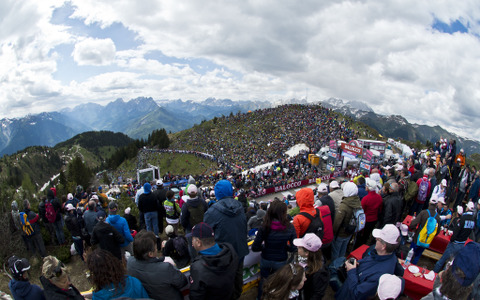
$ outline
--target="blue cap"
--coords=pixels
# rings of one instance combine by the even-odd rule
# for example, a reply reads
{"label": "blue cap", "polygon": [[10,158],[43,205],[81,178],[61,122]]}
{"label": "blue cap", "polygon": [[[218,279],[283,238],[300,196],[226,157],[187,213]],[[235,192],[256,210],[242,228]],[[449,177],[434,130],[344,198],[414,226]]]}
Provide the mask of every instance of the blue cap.
{"label": "blue cap", "polygon": [[144,191],[144,194],[148,194],[152,192],[151,191],[152,187],[151,187],[150,183],[146,182],[148,183],[145,183],[143,187]]}
{"label": "blue cap", "polygon": [[[475,242],[470,242],[458,252],[454,259],[452,266],[452,273],[455,278],[461,285],[465,287],[470,286],[477,277],[480,272],[480,244]],[[456,272],[459,268],[466,276],[463,278],[459,277]]]}
{"label": "blue cap", "polygon": [[96,216],[98,219],[103,218],[103,219],[106,218],[106,214],[105,211],[101,210],[99,210],[96,214]]}

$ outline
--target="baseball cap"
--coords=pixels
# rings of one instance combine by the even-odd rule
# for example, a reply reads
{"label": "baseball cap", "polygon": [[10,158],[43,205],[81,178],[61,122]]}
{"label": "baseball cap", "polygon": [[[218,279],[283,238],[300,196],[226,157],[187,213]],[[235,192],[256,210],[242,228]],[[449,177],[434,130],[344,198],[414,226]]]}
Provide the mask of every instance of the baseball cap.
{"label": "baseball cap", "polygon": [[73,198],[74,198],[72,193],[68,193],[67,198],[67,200],[73,200]]}
{"label": "baseball cap", "polygon": [[308,250],[309,251],[314,252],[318,251],[321,247],[322,246],[322,242],[321,240],[316,234],[312,233],[308,233],[302,238],[298,238],[293,240],[293,244],[298,247],[302,247]]}
{"label": "baseball cap", "polygon": [[332,180],[334,181],[330,182],[329,187],[330,185],[330,189],[338,188],[340,187],[337,181],[336,180]]}
{"label": "baseball cap", "polygon": [[214,232],[212,228],[206,223],[205,222],[201,222],[199,223],[193,227],[191,233],[190,233],[185,236],[190,237],[196,237],[200,239],[204,238],[213,237],[214,237]]}
{"label": "baseball cap", "polygon": [[318,190],[319,193],[324,193],[328,192],[328,189],[327,184],[323,183],[320,183],[317,190]]}
{"label": "baseball cap", "polygon": [[386,242],[390,244],[398,244],[397,240],[400,234],[398,229],[395,225],[391,224],[386,224],[381,230],[379,229],[374,229],[372,233],[373,237],[375,238],[379,238]]}
{"label": "baseball cap", "polygon": [[21,277],[22,274],[26,271],[30,269],[30,265],[28,260],[25,258],[20,258],[16,256],[13,256],[8,259],[8,266],[13,276],[17,278]]}
{"label": "baseball cap", "polygon": [[442,179],[441,184],[442,186],[446,187],[447,186],[447,182],[446,179]]}
{"label": "baseball cap", "polygon": [[70,203],[68,204],[67,204],[65,208],[66,208],[67,211],[75,210],[75,207]]}
{"label": "baseball cap", "polygon": [[131,210],[131,208],[129,207],[127,207],[124,212],[126,213],[124,214],[130,214]]}
{"label": "baseball cap", "polygon": [[165,232],[167,235],[173,233],[174,231],[174,229],[172,225],[167,225],[165,229]]}
{"label": "baseball cap", "polygon": [[405,283],[403,279],[395,275],[389,274],[384,274],[380,277],[377,291],[380,300],[392,299],[396,299],[400,294],[404,288],[404,283]]}
{"label": "baseball cap", "polygon": [[408,234],[408,226],[405,224],[401,224],[400,227],[401,234],[404,236],[407,236]]}
{"label": "baseball cap", "polygon": [[464,214],[463,213],[463,207],[459,205],[457,207],[457,213],[460,215]]}
{"label": "baseball cap", "polygon": [[147,182],[148,183],[145,183],[143,187],[144,190],[144,194],[150,194],[151,192],[151,188],[152,190],[151,184]]}
{"label": "baseball cap", "polygon": [[445,205],[446,203],[444,197],[440,197],[442,196],[438,197],[437,203],[441,203]]}
{"label": "baseball cap", "polygon": [[377,188],[377,184],[376,181],[369,178],[366,178],[366,185],[369,189],[374,190]]}
{"label": "baseball cap", "polygon": [[[457,254],[454,259],[452,266],[452,273],[454,277],[462,286],[466,287],[471,285],[476,278],[480,271],[480,244],[472,242],[470,242],[463,247]],[[465,277],[461,278],[457,276],[457,269],[459,269],[464,273]]]}
{"label": "baseball cap", "polygon": [[192,184],[191,183],[188,187],[187,192],[187,194],[196,193],[198,193],[198,190],[196,185]]}
{"label": "baseball cap", "polygon": [[163,185],[163,180],[162,179],[158,179],[156,182],[156,185]]}
{"label": "baseball cap", "polygon": [[104,219],[106,217],[106,213],[102,210],[100,210],[96,213],[96,217],[99,219]]}
{"label": "baseball cap", "polygon": [[467,205],[467,209],[471,211],[472,210],[474,210],[474,203],[471,201],[469,201]]}
{"label": "baseball cap", "polygon": [[430,199],[430,203],[433,204],[437,204],[438,202],[438,196],[435,194],[433,194]]}
{"label": "baseball cap", "polygon": [[95,200],[99,200],[98,196],[96,195],[92,195],[90,199],[90,200],[94,200],[95,202]]}

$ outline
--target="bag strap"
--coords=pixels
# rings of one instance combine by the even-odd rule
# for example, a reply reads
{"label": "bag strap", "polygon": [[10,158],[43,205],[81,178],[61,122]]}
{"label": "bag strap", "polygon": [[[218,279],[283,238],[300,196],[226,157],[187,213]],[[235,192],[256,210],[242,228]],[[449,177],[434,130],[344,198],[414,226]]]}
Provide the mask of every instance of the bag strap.
{"label": "bag strap", "polygon": [[[300,212],[299,215],[301,215],[307,218],[311,221],[313,221],[314,217],[317,215],[313,216],[305,212]],[[318,208],[315,208],[316,213],[320,215],[320,219],[323,221],[321,214]]]}

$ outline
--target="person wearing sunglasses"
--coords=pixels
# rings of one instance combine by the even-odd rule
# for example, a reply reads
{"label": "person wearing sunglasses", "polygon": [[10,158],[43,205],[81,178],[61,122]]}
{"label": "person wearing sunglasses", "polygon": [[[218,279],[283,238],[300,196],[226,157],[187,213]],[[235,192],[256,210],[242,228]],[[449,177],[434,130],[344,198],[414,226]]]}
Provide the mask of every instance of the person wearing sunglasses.
{"label": "person wearing sunglasses", "polygon": [[75,300],[84,298],[76,287],[71,283],[69,275],[68,275],[66,266],[59,260],[53,256],[48,256],[43,259],[42,274],[40,280],[43,286],[46,299],[71,299]]}

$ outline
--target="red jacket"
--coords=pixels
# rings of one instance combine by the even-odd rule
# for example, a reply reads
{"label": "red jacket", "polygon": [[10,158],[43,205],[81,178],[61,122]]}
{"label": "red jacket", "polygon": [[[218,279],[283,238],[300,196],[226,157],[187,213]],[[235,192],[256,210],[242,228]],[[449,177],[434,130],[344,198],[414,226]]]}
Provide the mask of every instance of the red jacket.
{"label": "red jacket", "polygon": [[[315,216],[314,201],[314,196],[312,188],[304,188],[296,193],[296,202],[300,209],[300,212],[305,212],[311,215],[311,216]],[[305,232],[310,224],[310,220],[302,215],[297,215],[294,217],[293,224],[296,231],[297,237],[301,237]]]}
{"label": "red jacket", "polygon": [[364,210],[365,215],[366,219],[366,222],[373,222],[378,220],[378,216],[380,211],[382,210],[382,206],[383,200],[381,196],[374,191],[369,191],[367,195],[362,198],[361,203],[362,207]]}

